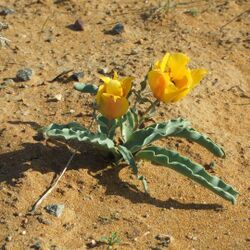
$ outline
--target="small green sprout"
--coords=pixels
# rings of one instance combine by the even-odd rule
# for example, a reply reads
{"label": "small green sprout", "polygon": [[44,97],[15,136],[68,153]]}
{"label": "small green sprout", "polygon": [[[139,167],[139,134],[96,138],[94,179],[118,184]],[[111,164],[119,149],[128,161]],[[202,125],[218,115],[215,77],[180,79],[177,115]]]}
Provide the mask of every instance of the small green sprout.
{"label": "small green sprout", "polygon": [[109,235],[111,236],[105,236],[103,237],[99,240],[100,242],[105,244],[108,245],[108,250],[112,250],[114,245],[117,244],[118,244],[122,241],[121,240],[118,235],[117,232],[113,232]]}

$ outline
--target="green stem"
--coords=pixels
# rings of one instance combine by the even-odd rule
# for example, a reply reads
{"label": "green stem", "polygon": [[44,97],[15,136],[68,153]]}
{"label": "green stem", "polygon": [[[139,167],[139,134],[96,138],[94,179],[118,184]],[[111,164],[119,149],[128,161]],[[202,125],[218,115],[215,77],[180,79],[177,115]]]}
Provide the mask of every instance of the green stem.
{"label": "green stem", "polygon": [[140,118],[138,122],[137,128],[140,126],[147,117],[148,115],[146,114],[151,113],[152,109],[156,107],[155,106],[159,104],[160,102],[157,100],[155,100],[146,110]]}
{"label": "green stem", "polygon": [[120,129],[121,139],[124,143],[123,135],[122,137],[123,134],[122,129],[123,131],[122,126],[122,117],[121,117],[117,119],[118,121],[118,122]]}

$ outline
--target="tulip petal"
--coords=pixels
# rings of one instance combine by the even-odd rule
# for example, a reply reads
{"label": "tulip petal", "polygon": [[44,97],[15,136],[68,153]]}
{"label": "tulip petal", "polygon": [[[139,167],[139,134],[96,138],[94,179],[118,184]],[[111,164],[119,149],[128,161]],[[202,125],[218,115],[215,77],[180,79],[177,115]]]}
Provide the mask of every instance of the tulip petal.
{"label": "tulip petal", "polygon": [[114,80],[118,80],[118,75],[117,71],[114,71],[114,75],[113,78]]}
{"label": "tulip petal", "polygon": [[185,96],[190,92],[190,91],[189,87],[188,89],[182,89],[174,93],[176,94],[172,96],[171,102],[176,102],[183,98]]}
{"label": "tulip petal", "polygon": [[207,70],[203,69],[193,69],[195,70],[191,70],[192,84],[192,88],[196,86],[204,77],[207,73]]}
{"label": "tulip petal", "polygon": [[99,78],[106,84],[108,84],[110,82],[111,78],[101,75]]}
{"label": "tulip petal", "polygon": [[184,94],[187,90],[187,88],[178,89],[175,85],[174,83],[170,82],[165,89],[164,92],[162,99],[163,102],[166,103],[174,102],[179,95]]}
{"label": "tulip petal", "polygon": [[160,69],[162,72],[166,72],[165,71],[170,55],[170,53],[166,53],[162,59],[159,63]]}
{"label": "tulip petal", "polygon": [[186,72],[186,65],[187,65],[189,61],[189,57],[182,53],[175,53],[170,55],[167,65],[169,67],[170,71],[171,79],[174,80],[179,80],[183,78],[185,76]]}
{"label": "tulip petal", "polygon": [[185,70],[185,74],[183,78],[181,79],[174,80],[174,83],[175,85],[178,89],[189,88],[192,86],[193,82],[191,73],[190,69],[185,69],[184,72]]}
{"label": "tulip petal", "polygon": [[127,112],[129,105],[128,100],[124,97],[115,96],[110,94],[104,93],[101,96],[99,106],[99,110],[106,118],[111,120],[114,119],[118,118],[125,114]]}
{"label": "tulip petal", "polygon": [[98,91],[96,95],[96,102],[99,106],[101,96],[105,91],[105,85],[103,84],[99,86]]}
{"label": "tulip petal", "polygon": [[164,93],[165,90],[170,81],[169,76],[166,74],[165,74],[158,70],[153,70],[148,73],[148,81],[151,89],[153,93],[154,97],[160,101],[162,101],[162,100]]}
{"label": "tulip petal", "polygon": [[159,60],[157,61],[156,61],[152,69],[155,70],[160,70],[161,66],[160,68],[160,62],[162,61]]}
{"label": "tulip petal", "polygon": [[106,88],[106,92],[109,94],[110,94],[117,96],[121,96],[119,97],[123,96],[123,91],[122,86],[120,81],[111,79],[108,84],[105,84]]}
{"label": "tulip petal", "polygon": [[131,89],[132,83],[132,82],[134,79],[134,77],[125,77],[127,78],[123,78],[119,81],[121,81],[121,85],[123,90],[123,97],[126,97]]}

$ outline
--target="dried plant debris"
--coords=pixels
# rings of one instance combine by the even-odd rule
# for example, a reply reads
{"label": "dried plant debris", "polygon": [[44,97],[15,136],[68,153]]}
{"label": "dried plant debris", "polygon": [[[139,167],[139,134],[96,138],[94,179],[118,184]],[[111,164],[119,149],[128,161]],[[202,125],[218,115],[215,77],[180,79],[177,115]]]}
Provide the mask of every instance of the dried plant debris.
{"label": "dried plant debris", "polygon": [[10,40],[0,35],[0,48],[9,46]]}

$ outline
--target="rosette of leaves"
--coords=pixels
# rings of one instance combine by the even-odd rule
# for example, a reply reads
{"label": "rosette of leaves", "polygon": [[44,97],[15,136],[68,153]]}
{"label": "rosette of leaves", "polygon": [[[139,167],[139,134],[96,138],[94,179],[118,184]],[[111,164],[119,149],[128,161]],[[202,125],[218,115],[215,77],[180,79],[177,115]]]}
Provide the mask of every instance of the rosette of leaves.
{"label": "rosette of leaves", "polygon": [[[131,167],[133,172],[138,179],[142,181],[145,191],[147,191],[147,185],[146,178],[139,174],[137,160],[145,160],[158,165],[169,168],[189,178],[218,195],[234,204],[236,203],[236,197],[238,193],[233,187],[227,184],[219,178],[208,173],[203,166],[176,152],[170,149],[157,146],[152,143],[167,137],[180,137],[199,144],[218,157],[224,158],[225,154],[222,148],[209,138],[192,128],[189,122],[181,118],[170,120],[166,122],[156,123],[143,128],[139,128],[144,117],[140,117],[135,107],[128,110],[128,112],[120,118],[113,120],[109,120],[101,115],[95,116],[97,124],[97,130],[95,133],[90,131],[77,123],[71,123],[64,125],[53,124],[45,128],[44,132],[48,137],[55,138],[63,138],[67,140],[76,140],[80,142],[89,144],[104,152],[108,152],[113,155],[116,162],[125,161]],[[78,83],[74,86],[79,91],[96,94],[98,87],[87,85],[82,85]],[[120,128],[120,140],[114,140],[116,133]]]}

